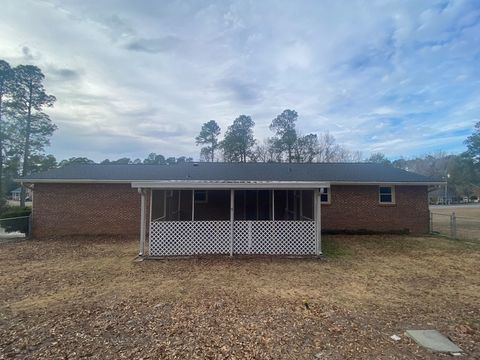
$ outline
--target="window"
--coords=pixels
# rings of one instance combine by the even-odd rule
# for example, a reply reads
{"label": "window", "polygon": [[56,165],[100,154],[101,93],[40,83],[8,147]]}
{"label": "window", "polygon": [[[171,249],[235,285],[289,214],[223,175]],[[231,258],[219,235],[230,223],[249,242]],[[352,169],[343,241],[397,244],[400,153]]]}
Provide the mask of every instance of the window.
{"label": "window", "polygon": [[391,204],[395,203],[395,196],[394,187],[392,186],[382,186],[380,187],[379,188],[379,202],[385,204]]}
{"label": "window", "polygon": [[207,203],[208,201],[207,191],[205,190],[196,190],[195,189],[194,194],[195,203]]}
{"label": "window", "polygon": [[328,188],[320,188],[320,193],[321,203],[324,203],[329,204],[330,202],[330,189]]}

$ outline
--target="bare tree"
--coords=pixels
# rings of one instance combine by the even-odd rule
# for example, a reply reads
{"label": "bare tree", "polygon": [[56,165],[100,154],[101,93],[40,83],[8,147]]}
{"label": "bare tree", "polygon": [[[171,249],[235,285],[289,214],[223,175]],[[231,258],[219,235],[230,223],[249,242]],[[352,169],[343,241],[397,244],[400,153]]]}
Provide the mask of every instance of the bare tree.
{"label": "bare tree", "polygon": [[257,145],[254,150],[253,155],[254,153],[254,161],[259,162],[281,162],[282,151],[277,148],[276,145],[275,140],[271,138],[266,138],[262,143]]}

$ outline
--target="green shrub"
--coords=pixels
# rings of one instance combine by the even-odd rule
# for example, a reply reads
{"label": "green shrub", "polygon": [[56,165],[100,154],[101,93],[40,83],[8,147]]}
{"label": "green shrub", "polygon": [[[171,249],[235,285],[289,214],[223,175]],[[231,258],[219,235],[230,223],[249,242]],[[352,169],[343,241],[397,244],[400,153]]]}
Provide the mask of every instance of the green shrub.
{"label": "green shrub", "polygon": [[0,214],[0,226],[4,229],[6,233],[19,232],[26,234],[28,234],[29,226],[29,219],[28,217],[31,213],[31,208],[27,207],[23,208],[21,207],[9,207],[6,211]]}

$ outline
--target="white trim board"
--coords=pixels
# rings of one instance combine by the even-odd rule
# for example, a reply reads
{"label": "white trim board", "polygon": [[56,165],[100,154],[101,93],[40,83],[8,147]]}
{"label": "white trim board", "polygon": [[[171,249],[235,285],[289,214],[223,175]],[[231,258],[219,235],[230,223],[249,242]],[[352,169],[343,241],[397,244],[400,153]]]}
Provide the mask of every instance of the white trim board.
{"label": "white trim board", "polygon": [[327,182],[293,182],[287,181],[283,182],[267,181],[264,182],[260,181],[247,181],[243,182],[239,181],[231,182],[221,181],[223,182],[207,181],[191,181],[188,180],[184,181],[142,181],[132,182],[132,188],[154,188],[169,189],[295,189],[311,189],[324,187],[329,188],[330,184]]}

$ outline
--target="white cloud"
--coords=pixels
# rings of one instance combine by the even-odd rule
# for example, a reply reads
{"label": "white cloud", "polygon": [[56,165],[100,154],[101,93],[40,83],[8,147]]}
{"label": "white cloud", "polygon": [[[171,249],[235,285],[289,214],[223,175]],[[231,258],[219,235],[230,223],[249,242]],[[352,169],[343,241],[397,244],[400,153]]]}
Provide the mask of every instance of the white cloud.
{"label": "white cloud", "polygon": [[249,1],[186,2],[76,1],[24,1],[4,0],[0,14],[0,55],[12,64],[33,63],[41,67],[47,75],[47,89],[58,98],[55,108],[50,111],[51,117],[59,126],[50,150],[59,157],[87,155],[97,160],[123,156],[142,157],[151,151],[168,155],[191,155],[197,157],[198,151],[193,140],[203,122],[216,118],[224,130],[239,114],[253,115],[258,138],[269,135],[268,123],[285,108],[295,108],[300,114],[299,128],[304,132],[329,131],[353,150],[382,151],[391,156],[418,154],[432,150],[461,151],[463,139],[480,116],[478,60],[480,56],[480,10],[471,2],[460,1],[428,3],[396,1],[383,2]]}

